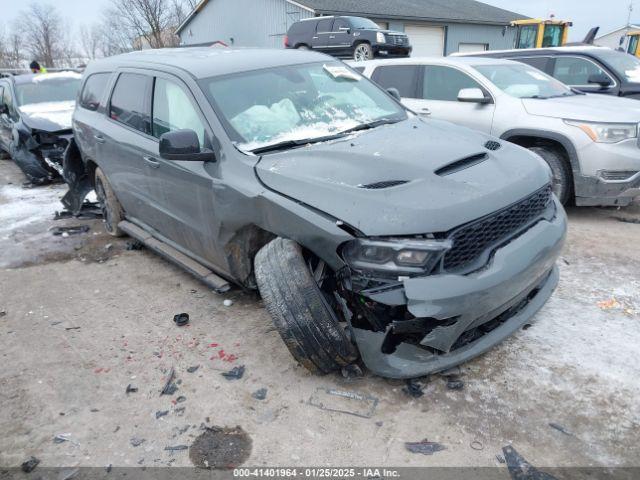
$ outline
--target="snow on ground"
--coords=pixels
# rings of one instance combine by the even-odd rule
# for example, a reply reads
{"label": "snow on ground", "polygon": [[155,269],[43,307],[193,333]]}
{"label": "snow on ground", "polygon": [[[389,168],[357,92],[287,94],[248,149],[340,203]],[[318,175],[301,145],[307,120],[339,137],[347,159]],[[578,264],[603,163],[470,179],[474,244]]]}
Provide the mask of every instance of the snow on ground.
{"label": "snow on ground", "polygon": [[13,185],[2,185],[0,189],[0,240],[5,240],[18,230],[36,223],[47,222],[54,216],[55,212],[63,210],[60,200],[66,191],[66,185],[54,185],[28,189]]}

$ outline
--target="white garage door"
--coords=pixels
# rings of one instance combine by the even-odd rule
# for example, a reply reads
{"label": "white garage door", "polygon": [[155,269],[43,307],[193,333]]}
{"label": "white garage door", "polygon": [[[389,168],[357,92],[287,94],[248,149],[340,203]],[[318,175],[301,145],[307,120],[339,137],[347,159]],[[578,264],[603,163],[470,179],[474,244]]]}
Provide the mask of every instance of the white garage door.
{"label": "white garage door", "polygon": [[435,56],[442,57],[444,53],[444,30],[442,27],[420,26],[416,26],[406,25],[405,32],[408,36],[413,48],[412,56],[416,57],[423,56]]}

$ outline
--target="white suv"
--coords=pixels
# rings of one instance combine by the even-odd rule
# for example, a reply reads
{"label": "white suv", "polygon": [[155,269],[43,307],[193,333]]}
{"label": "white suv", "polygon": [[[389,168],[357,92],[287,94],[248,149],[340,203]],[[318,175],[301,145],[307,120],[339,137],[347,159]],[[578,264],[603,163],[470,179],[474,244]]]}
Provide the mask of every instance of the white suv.
{"label": "white suv", "polygon": [[530,149],[540,155],[552,168],[555,194],[565,203],[574,198],[577,205],[627,206],[640,194],[640,148],[639,139],[640,101],[578,92],[536,69],[524,64],[507,60],[478,58],[450,58],[417,58],[360,62],[353,67],[387,89],[396,89],[405,105],[420,115],[442,119],[488,133]]}

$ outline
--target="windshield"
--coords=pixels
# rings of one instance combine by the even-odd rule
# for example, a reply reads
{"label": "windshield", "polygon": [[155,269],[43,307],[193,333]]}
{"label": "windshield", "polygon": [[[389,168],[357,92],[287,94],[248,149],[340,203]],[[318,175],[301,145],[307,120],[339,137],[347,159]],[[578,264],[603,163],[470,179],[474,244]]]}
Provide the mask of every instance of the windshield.
{"label": "windshield", "polygon": [[640,83],[640,59],[634,56],[622,52],[610,51],[606,51],[604,50],[596,55],[621,77],[625,78],[629,82],[636,83]]}
{"label": "windshield", "polygon": [[379,29],[380,27],[374,22],[366,18],[358,17],[349,17],[349,21],[353,29]]}
{"label": "windshield", "polygon": [[480,65],[473,67],[495,85],[506,93],[517,98],[550,98],[554,97],[575,95],[569,87],[538,70],[523,64],[515,64],[511,65],[499,64],[494,65]]}
{"label": "windshield", "polygon": [[68,101],[75,101],[81,80],[81,75],[73,72],[64,73],[40,74],[33,77],[32,81],[28,83],[16,83],[15,87],[18,106],[38,103]]}
{"label": "windshield", "polygon": [[217,113],[221,116],[227,132],[241,150],[250,151],[289,141],[310,141],[337,134],[373,122],[387,123],[400,121],[408,118],[405,110],[380,88],[339,62],[330,62],[281,67],[206,79],[199,82]]}

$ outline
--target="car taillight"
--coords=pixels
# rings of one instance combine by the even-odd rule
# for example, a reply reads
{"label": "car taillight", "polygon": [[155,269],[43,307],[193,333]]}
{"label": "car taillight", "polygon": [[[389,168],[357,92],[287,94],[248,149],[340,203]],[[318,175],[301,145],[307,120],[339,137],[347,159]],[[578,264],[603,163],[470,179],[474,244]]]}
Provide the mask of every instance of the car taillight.
{"label": "car taillight", "polygon": [[287,35],[285,35],[284,40],[284,45],[286,48],[289,47],[289,40]]}

